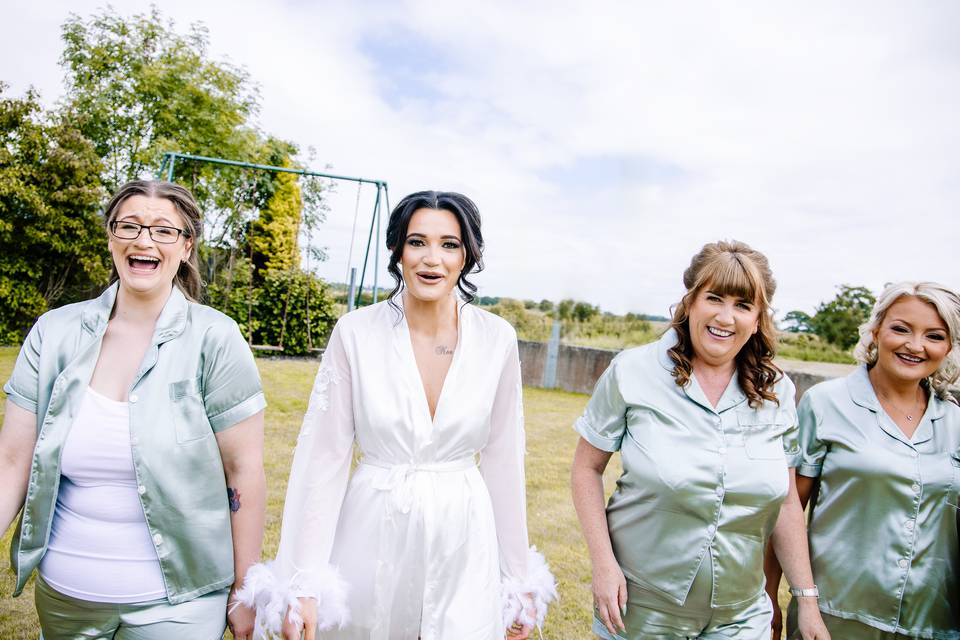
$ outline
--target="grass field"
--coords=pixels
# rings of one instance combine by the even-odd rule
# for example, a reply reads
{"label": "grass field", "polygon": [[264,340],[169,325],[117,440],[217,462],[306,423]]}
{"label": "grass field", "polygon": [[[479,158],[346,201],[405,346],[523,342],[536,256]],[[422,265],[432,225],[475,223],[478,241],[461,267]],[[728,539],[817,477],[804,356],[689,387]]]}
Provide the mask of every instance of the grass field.
{"label": "grass field", "polygon": [[[581,536],[569,493],[569,468],[577,438],[570,425],[582,410],[587,399],[584,395],[527,388],[524,393],[527,436],[527,491],[530,540],[545,554],[559,583],[560,601],[553,606],[544,629],[544,638],[552,640],[590,639],[591,575],[586,548]],[[281,515],[286,483],[294,445],[318,363],[306,360],[259,359],[258,363],[269,405],[266,417],[266,442],[265,455],[268,486],[267,519],[264,555],[272,558],[278,545]],[[0,635],[3,640],[36,639],[39,634],[30,583],[20,598],[11,598],[13,580],[6,554],[13,527],[2,539],[4,558],[0,563]],[[0,347],[0,382],[8,379],[16,354],[16,349]],[[607,491],[611,491],[619,470],[619,458],[615,456],[605,476]]]}

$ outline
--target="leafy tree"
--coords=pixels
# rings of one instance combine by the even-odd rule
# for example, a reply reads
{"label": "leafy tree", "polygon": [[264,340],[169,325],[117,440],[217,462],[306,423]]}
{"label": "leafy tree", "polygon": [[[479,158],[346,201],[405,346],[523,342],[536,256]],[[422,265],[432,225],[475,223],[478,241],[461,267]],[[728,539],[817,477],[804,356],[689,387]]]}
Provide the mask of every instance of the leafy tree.
{"label": "leafy tree", "polygon": [[3,97],[7,86],[0,82],[0,343],[17,343],[37,316],[58,303],[73,301],[88,296],[91,291],[106,283],[109,273],[106,237],[98,206],[104,195],[99,178],[101,165],[91,143],[64,119],[43,115],[36,92],[30,91],[21,99]]}
{"label": "leafy tree", "polygon": [[843,349],[848,349],[855,345],[859,337],[858,327],[866,321],[876,300],[871,291],[865,287],[842,284],[838,287],[839,291],[834,299],[820,304],[810,322],[813,331],[826,341]]}
{"label": "leafy tree", "polygon": [[547,313],[553,311],[554,305],[552,301],[547,299],[542,299],[539,303],[538,307],[541,312]]}
{"label": "leafy tree", "polygon": [[572,312],[572,318],[579,322],[584,322],[589,320],[598,315],[599,315],[599,308],[584,302],[576,302],[573,307]]}
{"label": "leafy tree", "polygon": [[784,318],[784,330],[791,333],[813,333],[812,318],[805,312],[798,310],[794,310],[787,313]]}
{"label": "leafy tree", "polygon": [[564,299],[559,302],[556,307],[556,313],[559,320],[568,320],[573,318],[573,310],[576,303],[573,299]]}
{"label": "leafy tree", "polygon": [[150,13],[124,18],[108,8],[86,20],[72,14],[62,27],[63,51],[60,61],[66,72],[65,110],[94,145],[97,153],[104,161],[104,184],[110,191],[156,167],[164,150],[230,157],[245,157],[256,145],[257,133],[245,124],[257,109],[257,93],[244,70],[226,63],[209,61],[207,29],[196,24],[183,36],[153,7]]}

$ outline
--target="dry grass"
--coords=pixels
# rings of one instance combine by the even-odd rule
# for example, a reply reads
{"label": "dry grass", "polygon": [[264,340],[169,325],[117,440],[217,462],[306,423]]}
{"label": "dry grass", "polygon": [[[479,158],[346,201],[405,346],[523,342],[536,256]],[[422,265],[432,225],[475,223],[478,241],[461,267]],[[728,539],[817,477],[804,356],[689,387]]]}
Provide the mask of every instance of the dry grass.
{"label": "dry grass", "polygon": [[[591,606],[589,561],[570,498],[569,487],[569,468],[577,438],[570,425],[581,411],[587,399],[584,395],[527,388],[525,398],[528,457],[527,462],[527,487],[530,540],[545,554],[559,582],[560,602],[553,607],[544,630],[544,639],[570,640],[593,638],[590,632]],[[269,404],[265,455],[268,484],[267,525],[264,554],[272,557],[278,544],[282,506],[293,447],[317,366],[316,361],[258,359],[258,364]],[[39,633],[30,584],[19,599],[10,598],[14,580],[4,560],[0,567],[0,637],[6,640],[37,638]],[[10,377],[16,349],[0,348],[0,382]],[[605,476],[605,483],[609,493],[619,472],[619,457],[615,456]],[[12,528],[2,540],[4,550],[9,547]]]}

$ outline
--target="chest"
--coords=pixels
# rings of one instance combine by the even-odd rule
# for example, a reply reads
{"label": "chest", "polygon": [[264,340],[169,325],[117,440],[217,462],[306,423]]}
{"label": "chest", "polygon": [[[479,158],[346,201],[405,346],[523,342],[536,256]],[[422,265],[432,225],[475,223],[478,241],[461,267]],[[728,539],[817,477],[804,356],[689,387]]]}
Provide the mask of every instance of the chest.
{"label": "chest", "polygon": [[143,361],[146,350],[150,345],[153,333],[153,326],[146,329],[108,326],[103,337],[99,354],[89,385],[102,395],[115,400],[126,400],[128,392]]}
{"label": "chest", "polygon": [[435,335],[424,336],[411,333],[410,340],[416,367],[427,402],[431,417],[435,415],[438,402],[453,361],[453,357],[457,347],[458,337],[457,331],[455,329]]}

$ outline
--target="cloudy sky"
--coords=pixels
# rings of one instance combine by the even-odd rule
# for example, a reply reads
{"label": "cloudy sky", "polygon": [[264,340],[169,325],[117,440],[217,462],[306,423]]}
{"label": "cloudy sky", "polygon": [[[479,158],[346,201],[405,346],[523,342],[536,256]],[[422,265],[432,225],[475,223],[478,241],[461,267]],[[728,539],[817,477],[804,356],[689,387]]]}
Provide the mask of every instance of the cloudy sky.
{"label": "cloudy sky", "polygon": [[[779,282],[776,308],[811,310],[842,282],[879,289],[886,281],[933,278],[960,286],[957,212],[960,193],[960,40],[956,36],[960,4],[949,2],[580,2],[373,2],[355,3],[168,0],[161,10],[182,29],[199,20],[209,28],[213,56],[245,66],[261,87],[263,130],[316,150],[319,164],[330,164],[336,172],[388,180],[393,205],[406,193],[425,188],[460,190],[477,200],[484,218],[487,270],[475,278],[483,294],[526,298],[580,298],[612,311],[664,314],[682,292],[679,276],[702,243],[721,238],[742,239],[768,254]],[[6,4],[0,44],[0,76],[17,96],[32,84],[50,104],[61,94],[59,26],[70,11],[89,16],[101,2],[57,0]],[[331,257],[320,273],[343,281],[358,190],[346,183],[338,189],[323,239]],[[372,206],[373,191],[360,192],[360,245]],[[148,9],[148,2],[116,1],[112,6],[127,15]]]}

